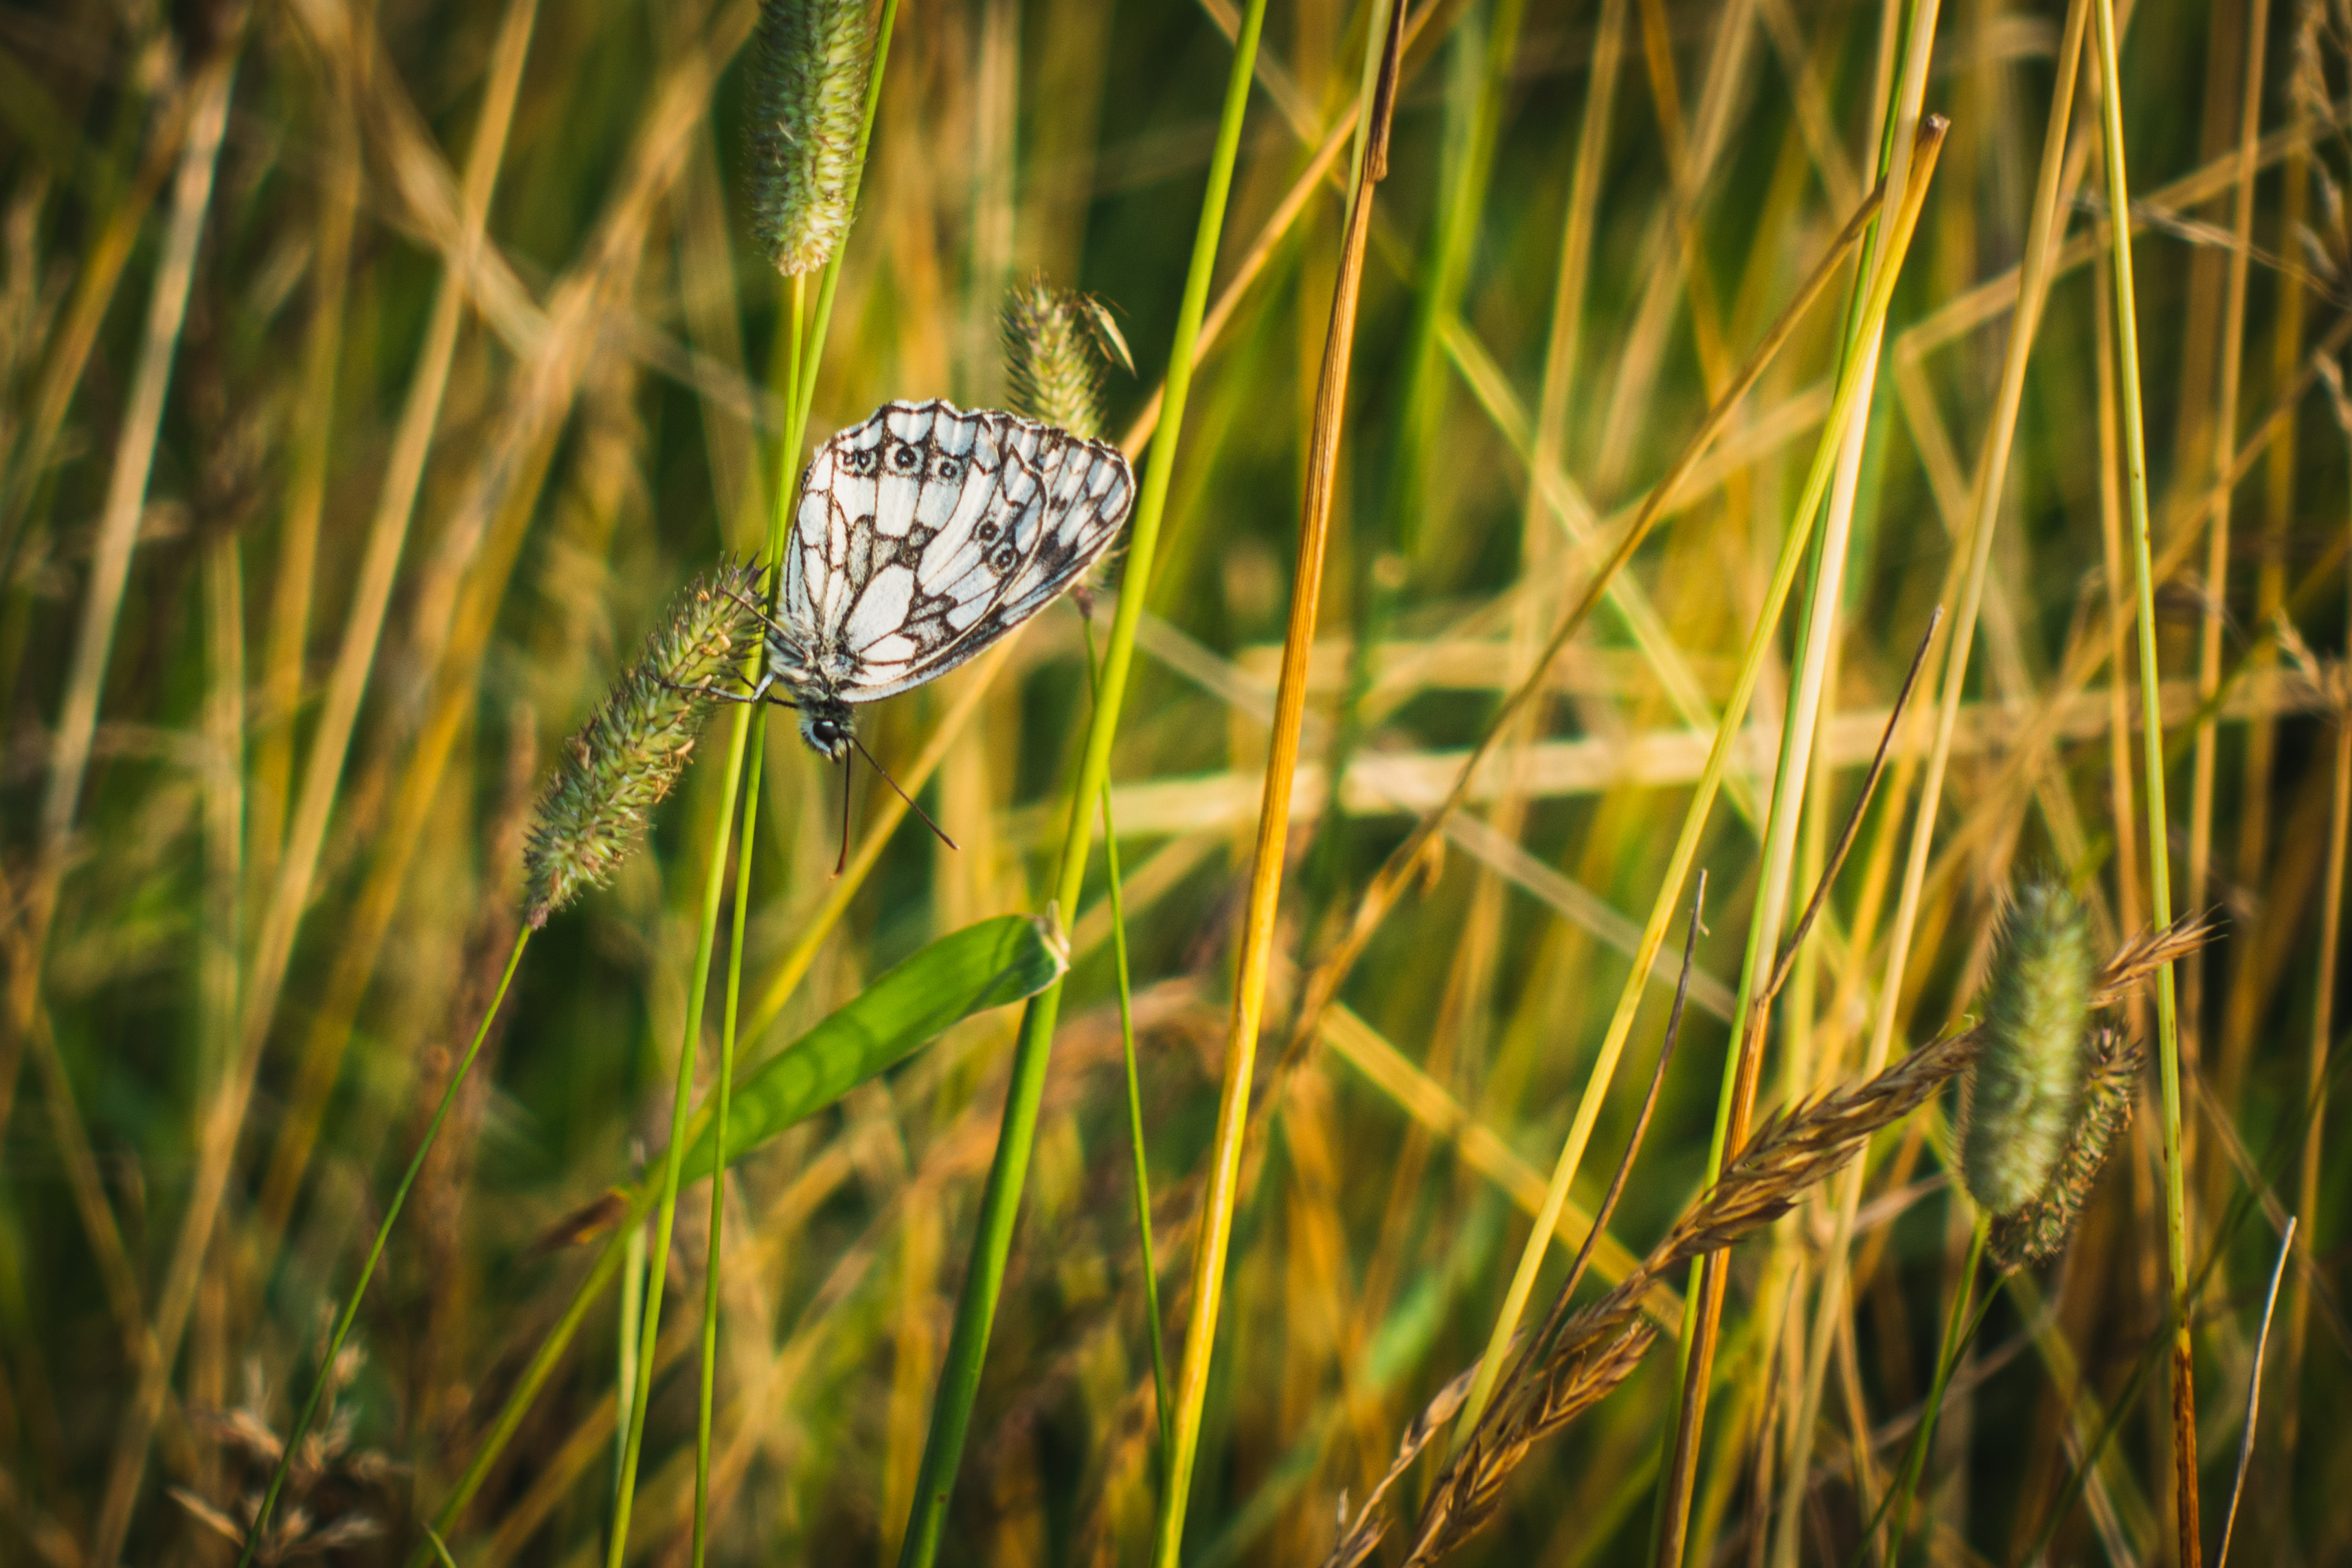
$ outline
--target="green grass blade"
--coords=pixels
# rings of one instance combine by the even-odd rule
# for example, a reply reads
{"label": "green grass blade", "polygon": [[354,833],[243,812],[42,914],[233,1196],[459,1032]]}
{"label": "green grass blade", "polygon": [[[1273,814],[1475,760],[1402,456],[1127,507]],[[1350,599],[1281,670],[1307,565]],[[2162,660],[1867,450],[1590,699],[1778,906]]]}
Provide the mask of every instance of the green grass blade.
{"label": "green grass blade", "polygon": [[[1108,781],[1110,757],[1168,497],[1192,375],[1194,345],[1200,334],[1248,101],[1266,0],[1250,0],[1235,49],[1192,252],[1169,358],[1162,404],[1129,537],[1126,574],[1108,642],[1099,691],[1069,810],[1069,823],[1055,885],[1058,908],[1077,909],[1089,855],[1096,803]],[[902,1568],[928,1568],[936,1555],[979,1385],[1034,1142],[1061,992],[1057,984],[1044,990],[1025,1013],[1016,1047],[1002,1129],[983,1192],[968,1269],[943,1365],[899,1563]]]}
{"label": "green grass blade", "polygon": [[[793,1125],[833,1103],[848,1091],[899,1063],[961,1019],[1033,996],[1059,978],[1068,964],[1065,938],[1041,919],[1009,914],[979,922],[931,944],[877,978],[859,995],[786,1049],[736,1082],[726,1143],[730,1166]],[[707,1121],[692,1138],[681,1166],[687,1180],[709,1175],[713,1131]]]}
{"label": "green grass blade", "polygon": [[[737,1163],[785,1130],[830,1106],[857,1085],[898,1064],[967,1017],[1034,995],[1066,971],[1067,952],[1058,933],[1026,916],[1004,915],[980,922],[937,940],[879,977],[861,993],[781,1051],[735,1082],[727,1143],[729,1166]],[[485,1480],[593,1303],[618,1271],[627,1236],[640,1228],[658,1192],[657,1171],[626,1190],[626,1210],[553,1329],[528,1364],[459,1481],[434,1516],[433,1527],[446,1533]],[[690,1121],[681,1181],[709,1176],[713,1129],[708,1107]],[[422,1568],[429,1554],[421,1547],[410,1568]]]}

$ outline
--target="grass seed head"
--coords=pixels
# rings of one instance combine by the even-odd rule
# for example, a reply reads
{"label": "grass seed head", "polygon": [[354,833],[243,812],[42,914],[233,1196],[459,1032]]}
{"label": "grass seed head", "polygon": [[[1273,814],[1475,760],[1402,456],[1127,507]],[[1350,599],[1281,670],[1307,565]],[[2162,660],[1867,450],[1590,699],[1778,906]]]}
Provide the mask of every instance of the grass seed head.
{"label": "grass seed head", "polygon": [[2086,1051],[2087,1021],[2093,996],[2093,956],[2086,914],[2069,891],[2059,883],[2041,881],[2021,887],[2004,909],[1981,1004],[1982,1051],[1969,1082],[1960,1170],[1971,1197],[1993,1216],[2011,1215],[2035,1200],[2057,1165],[2075,1119],[2090,1062]]}
{"label": "grass seed head", "polygon": [[763,0],[753,50],[749,157],[755,234],[781,273],[790,276],[822,268],[836,251],[849,225],[857,139],[864,114],[873,37],[867,0]]}
{"label": "grass seed head", "polygon": [[2017,1212],[1994,1218],[1987,1246],[1997,1263],[2011,1269],[2048,1260],[2064,1247],[2095,1186],[2095,1180],[2130,1122],[2143,1054],[2139,1045],[2116,1030],[2100,1030],[2092,1052],[2092,1065],[2080,1110],[2054,1170],[2041,1193]]}
{"label": "grass seed head", "polygon": [[1105,418],[1105,366],[1114,359],[1132,369],[1124,342],[1104,305],[1090,296],[1053,287],[1041,274],[1010,290],[1002,317],[1010,402],[1016,412],[1089,440],[1099,437]]}
{"label": "grass seed head", "polygon": [[535,928],[586,885],[603,885],[641,838],[653,808],[665,798],[683,770],[714,698],[678,688],[719,687],[737,676],[745,655],[757,645],[760,627],[750,600],[758,581],[755,569],[725,561],[682,589],[634,664],[617,680],[590,720],[568,741],[557,770],[540,800],[525,851],[527,916]]}

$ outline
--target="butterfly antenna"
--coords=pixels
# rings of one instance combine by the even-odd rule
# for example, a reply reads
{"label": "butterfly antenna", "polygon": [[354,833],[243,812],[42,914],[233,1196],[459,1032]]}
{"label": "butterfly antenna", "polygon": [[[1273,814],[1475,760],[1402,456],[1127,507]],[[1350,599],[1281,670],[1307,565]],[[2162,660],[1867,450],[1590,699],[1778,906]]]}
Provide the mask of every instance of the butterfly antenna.
{"label": "butterfly antenna", "polygon": [[837,879],[845,870],[850,821],[850,800],[854,757],[845,756],[843,759],[843,805],[840,846],[833,875]]}
{"label": "butterfly antenna", "polygon": [[952,851],[960,850],[959,846],[897,781],[865,746],[863,742],[853,737],[853,744],[857,750],[925,823],[936,836]]}

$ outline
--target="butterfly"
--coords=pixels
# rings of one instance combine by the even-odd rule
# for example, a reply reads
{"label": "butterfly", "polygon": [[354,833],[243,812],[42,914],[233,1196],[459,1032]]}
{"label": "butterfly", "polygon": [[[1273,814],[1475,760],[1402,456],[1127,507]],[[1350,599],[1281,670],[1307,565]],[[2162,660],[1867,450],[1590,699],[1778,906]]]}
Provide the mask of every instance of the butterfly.
{"label": "butterfly", "polygon": [[1073,586],[1119,534],[1137,494],[1129,464],[1116,446],[1001,411],[963,411],[941,400],[891,402],[820,445],[803,475],[772,615],[763,610],[765,667],[749,694],[709,692],[739,702],[775,701],[798,710],[801,738],[820,754],[846,767],[856,747],[854,708],[922,685],[975,657]]}

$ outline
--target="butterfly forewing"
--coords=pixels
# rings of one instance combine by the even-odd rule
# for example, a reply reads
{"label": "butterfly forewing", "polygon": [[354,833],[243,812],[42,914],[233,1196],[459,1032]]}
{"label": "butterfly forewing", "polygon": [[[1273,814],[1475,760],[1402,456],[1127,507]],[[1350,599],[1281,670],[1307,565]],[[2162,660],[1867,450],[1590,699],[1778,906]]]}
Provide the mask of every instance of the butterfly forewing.
{"label": "butterfly forewing", "polygon": [[849,703],[870,701],[909,689],[971,658],[1069,586],[1115,538],[1133,502],[1132,473],[1116,448],[999,412],[967,413],[938,402],[891,404],[823,444],[806,472],[786,561],[782,622],[801,646],[787,650],[787,664],[822,676]]}

